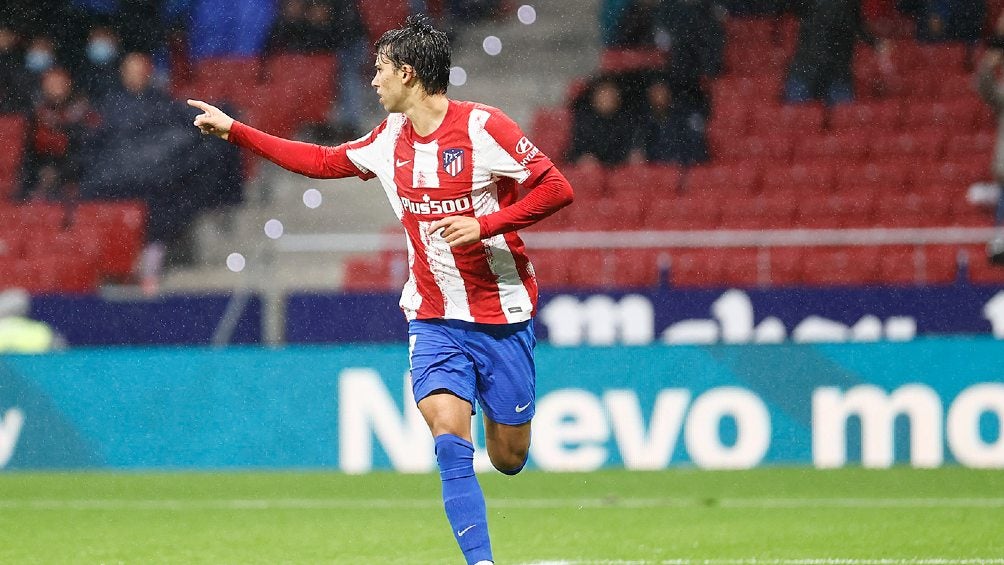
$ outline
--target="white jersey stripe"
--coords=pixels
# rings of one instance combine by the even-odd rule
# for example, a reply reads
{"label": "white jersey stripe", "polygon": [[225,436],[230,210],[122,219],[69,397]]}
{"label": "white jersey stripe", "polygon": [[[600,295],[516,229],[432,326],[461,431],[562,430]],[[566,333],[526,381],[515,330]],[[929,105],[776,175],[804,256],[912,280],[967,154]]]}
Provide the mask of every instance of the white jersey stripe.
{"label": "white jersey stripe", "polygon": [[427,143],[414,142],[413,146],[415,151],[413,167],[413,186],[416,188],[440,188],[440,183],[438,173],[438,141],[434,141]]}
{"label": "white jersey stripe", "polygon": [[379,133],[373,141],[367,145],[354,149],[349,149],[345,155],[358,167],[364,171],[369,171],[377,176],[398,219],[403,218],[403,207],[394,182],[395,166],[393,161],[394,149],[406,120],[404,114],[390,114],[387,119],[387,127]]}
{"label": "white jersey stripe", "polygon": [[[524,284],[520,277],[511,251],[503,235],[495,235],[482,241],[488,254],[488,264],[493,273],[498,277],[499,298],[502,311],[509,323],[519,322],[526,319],[526,314],[532,311],[532,302]],[[498,211],[500,207],[498,201],[497,188],[495,184],[491,184],[483,190],[482,194],[476,199],[475,216],[479,217]]]}
{"label": "white jersey stripe", "polygon": [[418,227],[431,273],[442,294],[444,302],[444,318],[449,319],[454,319],[474,322],[474,318],[471,312],[464,280],[457,267],[450,246],[439,233],[431,234],[427,233],[432,222],[419,221]]}
{"label": "white jersey stripe", "polygon": [[414,267],[415,255],[415,251],[410,238],[405,237],[408,252],[409,276],[403,287],[399,305],[408,320],[412,320],[417,317],[417,313],[422,304],[422,296],[418,290]]}

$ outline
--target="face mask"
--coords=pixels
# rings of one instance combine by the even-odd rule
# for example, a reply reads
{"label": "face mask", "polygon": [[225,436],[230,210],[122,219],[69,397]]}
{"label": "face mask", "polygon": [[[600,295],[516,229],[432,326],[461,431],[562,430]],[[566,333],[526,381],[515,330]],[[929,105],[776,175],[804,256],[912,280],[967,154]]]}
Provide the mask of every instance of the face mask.
{"label": "face mask", "polygon": [[97,39],[89,43],[87,47],[87,55],[89,60],[96,65],[104,65],[112,61],[117,54],[117,50],[113,42],[103,39]]}
{"label": "face mask", "polygon": [[43,50],[30,50],[25,57],[25,63],[27,68],[31,71],[37,73],[44,71],[51,67],[53,63],[53,56],[51,52]]}

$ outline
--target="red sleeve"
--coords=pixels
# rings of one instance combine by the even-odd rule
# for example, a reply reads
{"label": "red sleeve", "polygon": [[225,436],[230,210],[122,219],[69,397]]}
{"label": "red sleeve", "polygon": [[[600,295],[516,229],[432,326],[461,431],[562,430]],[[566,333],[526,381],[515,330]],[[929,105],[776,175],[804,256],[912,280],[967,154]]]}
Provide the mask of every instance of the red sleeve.
{"label": "red sleeve", "polygon": [[481,230],[481,237],[485,238],[517,230],[531,225],[552,214],[573,201],[573,190],[569,182],[555,167],[551,166],[539,176],[529,192],[519,201],[494,213],[478,218]]}
{"label": "red sleeve", "polygon": [[346,155],[351,144],[347,143],[334,147],[330,147],[279,138],[234,120],[228,138],[231,143],[250,150],[286,169],[313,178],[342,178],[356,176],[365,179],[373,178],[373,173],[361,171]]}

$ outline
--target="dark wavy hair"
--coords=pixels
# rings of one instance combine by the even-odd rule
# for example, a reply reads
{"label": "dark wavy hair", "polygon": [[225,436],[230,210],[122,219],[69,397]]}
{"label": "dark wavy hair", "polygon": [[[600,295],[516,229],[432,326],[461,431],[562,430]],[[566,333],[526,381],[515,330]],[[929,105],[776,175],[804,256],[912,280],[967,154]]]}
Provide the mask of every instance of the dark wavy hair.
{"label": "dark wavy hair", "polygon": [[375,44],[375,51],[378,56],[385,56],[397,69],[406,64],[413,68],[427,94],[445,94],[448,86],[451,64],[451,48],[447,34],[434,28],[426,15],[416,15],[407,17],[404,27],[385,32]]}

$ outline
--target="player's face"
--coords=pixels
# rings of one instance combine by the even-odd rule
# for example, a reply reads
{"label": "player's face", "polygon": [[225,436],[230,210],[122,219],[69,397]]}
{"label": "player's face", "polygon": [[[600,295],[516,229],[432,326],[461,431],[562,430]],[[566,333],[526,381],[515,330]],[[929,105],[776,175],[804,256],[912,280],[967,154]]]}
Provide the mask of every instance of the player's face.
{"label": "player's face", "polygon": [[400,112],[405,99],[406,90],[403,83],[404,71],[397,69],[391,61],[381,54],[377,56],[375,63],[375,75],[370,84],[376,89],[381,105],[389,112]]}

